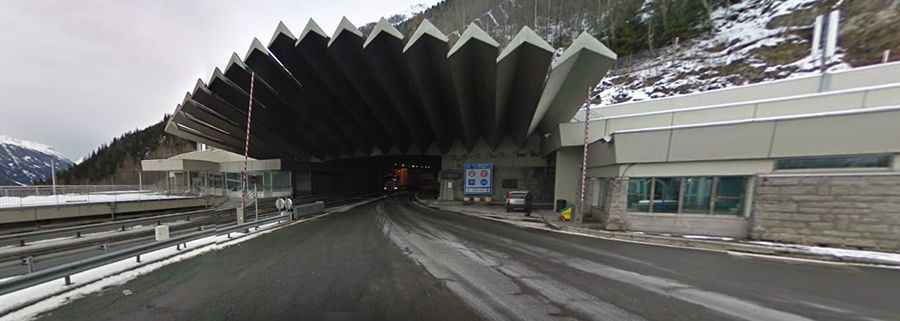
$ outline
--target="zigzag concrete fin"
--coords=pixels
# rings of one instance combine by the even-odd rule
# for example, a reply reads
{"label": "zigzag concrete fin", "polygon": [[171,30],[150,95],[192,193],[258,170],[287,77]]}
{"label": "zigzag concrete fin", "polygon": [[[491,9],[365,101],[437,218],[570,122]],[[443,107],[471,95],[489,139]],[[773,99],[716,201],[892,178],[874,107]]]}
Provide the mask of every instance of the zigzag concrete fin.
{"label": "zigzag concrete fin", "polygon": [[459,39],[449,51],[447,57],[451,56],[460,49],[473,39],[487,44],[494,47],[499,47],[499,43],[495,40],[476,24],[472,22],[467,28]]}
{"label": "zigzag concrete fin", "polygon": [[552,67],[555,68],[577,54],[580,50],[589,50],[601,55],[606,56],[614,60],[617,60],[617,54],[608,48],[595,38],[586,32],[583,32],[572,44],[572,45],[565,50],[562,55]]}
{"label": "zigzag concrete fin", "polygon": [[300,35],[297,41],[298,42],[302,41],[309,33],[314,33],[324,38],[328,38],[328,36],[313,19],[309,19],[306,25]]}
{"label": "zigzag concrete fin", "polygon": [[269,52],[266,46],[264,46],[258,38],[254,38],[244,57],[245,60],[248,59],[251,54],[254,50],[256,50],[266,55],[269,55]]}
{"label": "zigzag concrete fin", "polygon": [[405,52],[415,43],[422,37],[426,35],[430,36],[444,42],[448,42],[449,38],[433,25],[429,20],[426,19],[421,22],[419,26],[408,41],[402,51]]}
{"label": "zigzag concrete fin", "polygon": [[280,21],[277,26],[275,31],[270,39],[269,43],[270,47],[272,43],[276,40],[279,35],[283,35],[293,40],[297,40],[296,39],[289,29],[284,23]]}
{"label": "zigzag concrete fin", "polygon": [[498,62],[502,60],[516,49],[526,43],[545,50],[552,53],[555,49],[530,28],[528,26],[524,26],[520,31],[498,56],[497,60]]}
{"label": "zigzag concrete fin", "polygon": [[[237,65],[237,66],[246,70],[249,70],[249,67],[243,62],[238,54],[233,52],[227,64],[226,65],[225,70],[228,70],[233,65]],[[252,46],[251,49],[252,51]]]}
{"label": "zigzag concrete fin", "polygon": [[372,31],[369,36],[366,40],[363,45],[364,48],[368,46],[372,41],[382,33],[385,33],[394,37],[401,40],[404,39],[403,34],[393,26],[385,19],[381,18]]}
{"label": "zigzag concrete fin", "polygon": [[328,45],[330,46],[339,36],[343,32],[350,32],[360,37],[363,37],[363,34],[344,16],[335,31],[332,37],[329,41]]}

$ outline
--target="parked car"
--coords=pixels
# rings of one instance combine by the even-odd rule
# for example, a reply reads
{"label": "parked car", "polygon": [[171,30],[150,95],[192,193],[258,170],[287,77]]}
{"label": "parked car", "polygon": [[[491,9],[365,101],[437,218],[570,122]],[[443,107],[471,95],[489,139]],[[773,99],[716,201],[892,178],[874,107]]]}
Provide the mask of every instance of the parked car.
{"label": "parked car", "polygon": [[532,196],[529,191],[511,191],[506,194],[506,211],[511,212],[515,210],[521,210],[525,212],[527,217],[529,215],[532,209]]}

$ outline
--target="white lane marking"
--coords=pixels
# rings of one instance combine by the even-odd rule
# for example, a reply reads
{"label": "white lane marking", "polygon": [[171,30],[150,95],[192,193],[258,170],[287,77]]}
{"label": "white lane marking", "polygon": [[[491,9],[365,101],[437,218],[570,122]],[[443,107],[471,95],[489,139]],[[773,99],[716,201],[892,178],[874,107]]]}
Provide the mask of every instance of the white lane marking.
{"label": "white lane marking", "polygon": [[451,240],[428,238],[419,233],[407,230],[404,226],[394,223],[391,218],[383,213],[383,207],[378,207],[379,215],[383,217],[382,222],[391,226],[383,230],[390,231],[388,237],[399,247],[408,251],[409,257],[422,266],[437,279],[444,280],[447,287],[471,307],[486,318],[492,320],[569,320],[560,316],[560,310],[530,295],[523,295],[522,289],[504,275],[489,267],[476,263],[449,245],[453,237],[441,232],[439,237],[449,237]]}
{"label": "white lane marking", "polygon": [[571,257],[558,252],[529,246],[522,244],[513,244],[513,246],[527,253],[548,259],[562,265],[566,265],[578,270],[612,280],[629,284],[651,292],[694,304],[744,320],[765,321],[813,321],[809,318],[770,308],[724,294],[701,289],[673,280],[620,269],[603,264],[580,258]]}
{"label": "white lane marking", "polygon": [[[556,281],[515,261],[513,257],[500,253],[467,247],[463,242],[447,231],[439,229],[429,223],[416,225],[435,238],[425,238],[419,233],[408,231],[402,226],[394,224],[386,214],[378,213],[385,218],[379,221],[392,226],[382,228],[383,231],[392,231],[390,237],[400,248],[413,248],[411,257],[422,265],[437,278],[453,280],[446,285],[471,306],[491,319],[539,320],[554,319],[569,319],[566,312],[570,312],[588,320],[610,320],[645,321],[645,319],[579,290]],[[401,213],[410,220],[410,213]],[[383,211],[383,206],[377,209]]]}
{"label": "white lane marking", "polygon": [[728,255],[739,257],[754,258],[764,259],[776,261],[780,261],[802,263],[812,263],[826,265],[831,265],[841,267],[854,267],[875,268],[879,268],[896,270],[900,270],[900,266],[879,265],[862,263],[826,261],[794,257],[788,257],[784,256],[742,252],[738,251],[726,251]]}

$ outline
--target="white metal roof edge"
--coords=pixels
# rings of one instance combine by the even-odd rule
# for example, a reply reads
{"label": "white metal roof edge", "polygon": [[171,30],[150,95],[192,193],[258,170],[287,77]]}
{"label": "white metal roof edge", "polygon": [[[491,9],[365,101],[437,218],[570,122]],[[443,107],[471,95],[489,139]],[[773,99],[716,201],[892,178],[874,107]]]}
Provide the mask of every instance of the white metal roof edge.
{"label": "white metal roof edge", "polygon": [[339,36],[344,31],[350,32],[360,37],[363,37],[362,31],[361,33],[356,26],[351,23],[347,18],[348,17],[343,17],[341,21],[335,31],[331,39],[329,40],[328,44],[329,48],[333,43]]}
{"label": "white metal roof edge", "polygon": [[[757,100],[745,101],[693,107],[688,107],[646,112],[638,113],[617,115],[605,117],[591,118],[590,121],[594,121],[655,115],[660,114],[665,114],[675,112],[684,112],[702,110],[724,108],[737,106],[768,103],[795,100],[820,97],[843,94],[862,92],[873,90],[892,88],[896,87],[900,88],[900,82],[894,83],[847,89],[834,91],[813,93],[782,97],[761,99]],[[580,123],[584,121],[577,121],[574,123]]]}
{"label": "white metal roof edge", "polygon": [[390,35],[400,40],[404,39],[403,34],[393,26],[385,19],[381,18],[377,23],[374,28],[369,35],[369,36],[365,41],[362,48],[365,48],[376,38],[382,33]]}
{"label": "white metal roof edge", "polygon": [[795,115],[790,115],[738,120],[724,121],[704,123],[669,126],[653,127],[615,131],[609,135],[655,131],[708,127],[743,124],[788,120],[816,118],[870,113],[896,111],[900,111],[900,105],[887,106],[871,108],[855,109],[815,113]]}
{"label": "white metal roof edge", "polygon": [[523,27],[499,55],[496,61],[498,62],[502,60],[520,46],[526,43],[542,49],[552,53],[556,50],[553,47],[531,29],[527,26],[523,26]]}
{"label": "white metal roof edge", "polygon": [[456,42],[452,48],[448,51],[447,57],[449,58],[459,50],[467,43],[473,39],[480,41],[494,47],[499,47],[499,43],[473,22],[467,28],[462,35]]}
{"label": "white metal roof edge", "polygon": [[599,137],[596,139],[588,141],[588,144],[592,144],[598,142],[609,143],[613,143],[613,138],[611,135],[607,135],[605,136]]}
{"label": "white metal roof edge", "polygon": [[405,45],[402,52],[405,52],[424,35],[428,35],[441,41],[445,42],[449,42],[449,38],[436,27],[428,20],[424,19]]}

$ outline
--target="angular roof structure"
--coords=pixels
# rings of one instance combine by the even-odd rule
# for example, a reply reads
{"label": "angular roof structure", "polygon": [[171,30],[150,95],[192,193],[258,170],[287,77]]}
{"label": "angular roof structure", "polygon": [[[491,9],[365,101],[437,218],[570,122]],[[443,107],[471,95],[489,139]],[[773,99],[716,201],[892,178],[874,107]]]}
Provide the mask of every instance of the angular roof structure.
{"label": "angular roof structure", "polygon": [[456,143],[470,149],[480,140],[495,148],[505,139],[522,145],[533,135],[549,133],[561,122],[569,121],[586,98],[588,88],[598,83],[615,61],[616,55],[593,37],[583,33],[554,64],[554,49],[527,26],[504,48],[474,23],[470,25],[452,47],[447,36],[425,19],[409,38],[382,18],[367,38],[345,17],[330,37],[311,19],[297,38],[284,23],[279,23],[267,46],[255,38],[243,58],[234,53],[223,69],[216,68],[208,81],[199,80],[194,88],[177,107],[166,128],[167,133],[236,153],[243,154],[252,78],[253,85],[250,155],[259,158],[280,158],[297,160],[350,158],[390,154],[424,154],[434,150],[446,152]]}

